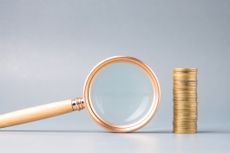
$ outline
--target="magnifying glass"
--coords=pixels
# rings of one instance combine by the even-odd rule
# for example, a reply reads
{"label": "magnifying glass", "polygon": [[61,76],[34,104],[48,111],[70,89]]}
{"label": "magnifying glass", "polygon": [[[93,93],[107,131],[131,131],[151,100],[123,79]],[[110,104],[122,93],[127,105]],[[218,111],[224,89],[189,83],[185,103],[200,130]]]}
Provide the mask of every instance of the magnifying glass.
{"label": "magnifying glass", "polygon": [[89,74],[85,82],[83,92],[83,97],[56,102],[25,109],[0,115],[0,128],[2,128],[20,124],[43,119],[83,109],[86,107],[90,116],[91,116],[94,121],[106,129],[112,132],[132,132],[139,129],[147,124],[154,116],[159,106],[160,100],[160,88],[158,80],[151,68],[138,59],[132,57],[116,56],[104,60],[95,66]]}

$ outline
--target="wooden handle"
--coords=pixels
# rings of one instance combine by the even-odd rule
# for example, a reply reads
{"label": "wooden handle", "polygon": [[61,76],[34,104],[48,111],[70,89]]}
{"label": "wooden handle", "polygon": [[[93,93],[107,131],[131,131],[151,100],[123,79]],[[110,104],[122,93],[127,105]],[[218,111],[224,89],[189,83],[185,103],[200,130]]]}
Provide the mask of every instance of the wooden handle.
{"label": "wooden handle", "polygon": [[[0,128],[8,127],[11,126],[25,123],[29,122],[43,119],[59,115],[74,111],[74,110],[79,110],[84,108],[84,106],[83,102],[79,104],[75,99],[73,100],[69,99],[71,100],[66,100],[52,103],[43,105],[37,106],[30,108],[24,109],[17,111],[8,113],[1,115],[0,116]],[[77,106],[78,106],[77,109],[75,109],[76,107]]]}

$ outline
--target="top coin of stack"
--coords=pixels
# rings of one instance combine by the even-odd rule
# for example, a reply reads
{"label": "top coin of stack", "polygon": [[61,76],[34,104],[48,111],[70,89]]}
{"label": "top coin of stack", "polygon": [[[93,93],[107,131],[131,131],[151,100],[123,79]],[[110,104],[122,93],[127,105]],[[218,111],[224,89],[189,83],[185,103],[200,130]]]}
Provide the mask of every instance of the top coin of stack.
{"label": "top coin of stack", "polygon": [[173,131],[175,133],[196,133],[197,131],[197,69],[195,68],[175,68],[173,72],[173,90],[174,110]]}

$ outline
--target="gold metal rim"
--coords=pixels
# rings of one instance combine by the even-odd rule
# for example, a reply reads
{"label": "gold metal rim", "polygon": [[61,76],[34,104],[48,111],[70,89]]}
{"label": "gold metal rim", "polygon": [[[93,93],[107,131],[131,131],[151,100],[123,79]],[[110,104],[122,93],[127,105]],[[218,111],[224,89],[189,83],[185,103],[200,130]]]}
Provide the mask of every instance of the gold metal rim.
{"label": "gold metal rim", "polygon": [[[141,128],[147,124],[152,119],[156,112],[159,107],[160,101],[160,87],[159,82],[156,76],[149,66],[144,63],[141,61],[135,58],[126,56],[117,56],[109,58],[108,58],[102,61],[95,66],[91,71],[86,79],[83,90],[84,100],[86,104],[88,112],[94,121],[103,127],[112,132],[132,132]],[[116,62],[125,62],[137,65],[138,66],[143,69],[151,81],[154,91],[153,91],[154,96],[153,103],[149,112],[139,121],[135,123],[123,126],[113,125],[112,124],[107,122],[102,118],[98,115],[93,107],[92,102],[90,96],[90,92],[93,81],[96,75],[105,67]]]}

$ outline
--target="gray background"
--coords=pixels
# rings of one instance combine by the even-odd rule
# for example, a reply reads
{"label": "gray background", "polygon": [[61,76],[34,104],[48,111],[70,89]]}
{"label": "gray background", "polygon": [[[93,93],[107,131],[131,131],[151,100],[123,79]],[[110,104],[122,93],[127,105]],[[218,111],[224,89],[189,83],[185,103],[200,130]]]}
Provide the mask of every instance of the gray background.
{"label": "gray background", "polygon": [[[161,106],[155,118],[142,131],[151,131],[147,133],[126,135],[99,133],[105,131],[97,126],[89,117],[86,111],[76,112],[58,117],[5,129],[1,129],[0,138],[1,145],[6,145],[1,150],[8,151],[15,151],[13,146],[8,150],[7,144],[18,147],[33,141],[37,142],[30,147],[41,146],[42,151],[55,149],[48,142],[52,141],[55,146],[65,144],[54,151],[60,152],[69,147],[66,139],[75,141],[82,145],[87,145],[89,138],[92,148],[87,152],[100,151],[124,151],[142,151],[147,148],[146,152],[155,150],[160,151],[171,151],[184,152],[191,148],[203,151],[207,150],[216,151],[225,151],[229,149],[226,141],[230,138],[228,133],[221,132],[230,129],[229,93],[230,89],[228,80],[230,76],[230,0],[144,0],[140,1],[134,0],[121,1],[117,0],[75,0],[57,1],[51,0],[45,1],[39,0],[35,1],[23,0],[0,0],[0,113],[4,113],[18,109],[59,100],[81,96],[85,78],[93,66],[101,60],[111,56],[120,55],[127,55],[136,57],[144,61],[155,71],[161,84],[162,94]],[[193,136],[176,136],[170,133],[172,126],[172,71],[173,67],[197,67],[199,71],[199,126],[200,134]],[[116,146],[120,146],[119,142],[123,143],[123,150]],[[29,150],[25,148],[19,148],[24,152]],[[211,145],[206,149],[202,144]],[[163,146],[168,140],[168,148]],[[71,151],[77,150],[73,145]],[[138,146],[138,148],[130,148],[130,146]],[[28,132],[23,130],[37,130]],[[109,140],[111,144],[105,144]],[[190,143],[195,146],[191,147]],[[185,137],[186,141],[182,141]],[[35,152],[40,150],[32,150]]]}

